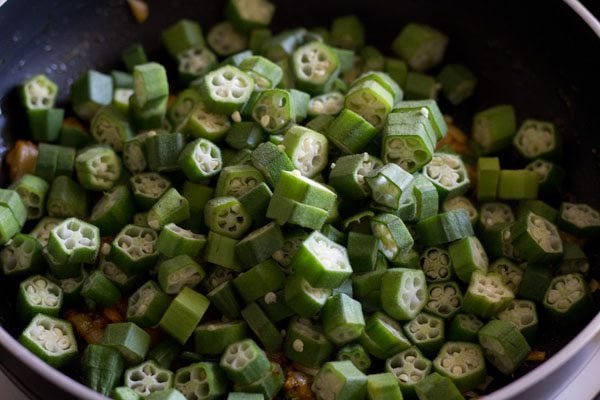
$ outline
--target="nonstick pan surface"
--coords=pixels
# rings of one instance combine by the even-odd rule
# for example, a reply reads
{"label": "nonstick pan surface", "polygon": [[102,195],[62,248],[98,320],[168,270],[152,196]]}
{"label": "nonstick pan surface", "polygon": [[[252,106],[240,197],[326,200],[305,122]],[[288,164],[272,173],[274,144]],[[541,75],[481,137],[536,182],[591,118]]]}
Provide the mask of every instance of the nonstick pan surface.
{"label": "nonstick pan surface", "polygon": [[[273,27],[275,31],[296,26],[328,26],[335,16],[354,13],[366,24],[367,42],[389,53],[389,44],[407,22],[415,21],[431,24],[449,35],[451,44],[444,62],[460,62],[470,67],[479,78],[479,86],[475,95],[464,104],[455,108],[442,101],[441,106],[444,112],[453,116],[458,125],[469,132],[473,112],[496,104],[509,103],[515,106],[519,120],[530,117],[554,121],[564,137],[564,164],[568,171],[565,198],[600,206],[600,40],[566,4],[557,0],[500,1],[462,0],[455,1],[421,0],[386,1],[382,0],[352,0],[338,1],[305,0],[278,2]],[[150,19],[141,26],[135,23],[124,1],[80,0],[76,1],[10,0],[0,8],[0,129],[2,136],[0,149],[3,153],[16,138],[27,137],[27,125],[18,104],[15,88],[24,78],[44,72],[60,85],[59,103],[66,104],[70,84],[80,73],[90,68],[106,71],[122,67],[119,63],[120,50],[132,42],[141,42],[151,58],[169,64],[160,43],[160,31],[182,17],[199,20],[205,31],[223,18],[224,1],[150,1]],[[45,399],[71,397],[57,381],[60,375],[48,376],[41,364],[18,360],[14,355],[14,345],[0,334],[0,364],[27,392]],[[557,327],[542,320],[536,349],[544,350],[549,358],[562,348],[583,329],[588,320],[577,326]],[[0,279],[0,324],[14,337],[22,330],[14,316],[15,284]],[[598,240],[586,245],[586,252],[591,258],[591,277],[600,279]],[[509,383],[536,367],[540,363],[526,363],[513,378],[496,377],[490,387],[491,392]],[[508,152],[502,162],[508,166],[514,162]],[[77,368],[66,373],[78,380]]]}

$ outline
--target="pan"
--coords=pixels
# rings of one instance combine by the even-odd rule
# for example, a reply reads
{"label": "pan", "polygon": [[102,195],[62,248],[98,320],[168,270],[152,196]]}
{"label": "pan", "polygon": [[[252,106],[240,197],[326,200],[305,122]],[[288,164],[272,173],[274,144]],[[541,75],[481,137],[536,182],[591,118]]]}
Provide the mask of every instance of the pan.
{"label": "pan", "polygon": [[[479,85],[475,95],[457,109],[442,102],[442,109],[453,116],[458,125],[468,132],[474,112],[499,103],[514,104],[519,119],[530,117],[554,121],[564,138],[564,164],[569,173],[565,195],[599,208],[600,204],[600,124],[598,94],[600,90],[600,26],[577,1],[518,0],[464,0],[450,1],[428,0],[350,0],[338,1],[305,0],[279,2],[273,25],[275,31],[294,26],[328,26],[335,16],[354,13],[366,24],[367,42],[387,51],[394,37],[406,23],[415,21],[430,24],[445,32],[451,40],[445,61],[466,64],[478,75]],[[73,1],[25,0],[9,0],[0,9],[0,155],[4,154],[16,138],[26,137],[26,121],[19,107],[15,88],[24,78],[43,72],[60,85],[59,104],[67,102],[70,85],[79,74],[90,68],[106,71],[118,66],[121,49],[132,42],[141,42],[152,59],[162,61],[167,59],[158,39],[161,30],[183,17],[198,20],[205,30],[223,19],[224,1],[149,0],[150,18],[142,25],[135,23],[124,1],[116,0],[77,0]],[[34,357],[15,341],[20,329],[15,316],[15,287],[0,279],[0,367],[22,390],[33,398],[56,399],[81,398],[102,398],[79,383],[77,368],[61,372],[53,369]],[[489,388],[490,399],[510,398],[530,388],[558,369],[574,354],[592,340],[600,330],[600,316],[579,325],[559,328],[543,320],[536,348],[546,352],[548,360],[543,363],[527,363],[512,377],[496,377]],[[592,278],[600,279],[600,248],[596,240],[585,247],[590,258]]]}

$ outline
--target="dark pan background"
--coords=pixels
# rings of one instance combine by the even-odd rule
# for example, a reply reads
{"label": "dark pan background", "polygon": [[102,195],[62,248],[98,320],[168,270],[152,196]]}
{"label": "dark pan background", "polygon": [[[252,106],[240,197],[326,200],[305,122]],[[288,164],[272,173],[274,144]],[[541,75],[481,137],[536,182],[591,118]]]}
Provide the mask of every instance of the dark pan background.
{"label": "dark pan background", "polygon": [[[600,39],[560,0],[499,1],[461,0],[450,1],[434,0],[349,0],[341,1],[306,0],[299,1],[279,1],[273,27],[275,31],[295,26],[327,26],[336,15],[356,13],[367,26],[368,42],[388,53],[391,41],[407,22],[414,21],[431,24],[448,34],[451,40],[445,62],[461,62],[470,67],[479,78],[479,87],[475,96],[457,109],[442,101],[442,109],[455,117],[460,127],[469,132],[474,111],[501,103],[515,104],[519,120],[528,117],[553,120],[564,137],[564,163],[569,173],[566,193],[575,195],[575,200],[600,207]],[[141,26],[135,23],[124,1],[72,0],[9,0],[0,10],[0,130],[2,134],[0,152],[4,152],[14,138],[27,137],[27,126],[16,97],[15,86],[25,78],[38,73],[45,73],[60,85],[59,104],[66,104],[69,84],[84,70],[92,68],[107,72],[114,68],[123,68],[119,60],[120,49],[135,41],[141,42],[152,59],[168,62],[159,42],[159,31],[183,17],[199,20],[205,31],[223,18],[224,1],[150,0],[150,19]],[[29,393],[47,398],[69,398],[24,365],[8,356],[0,345],[0,363]],[[562,348],[584,325],[559,328],[542,320],[538,347],[550,356]],[[14,315],[15,284],[0,278],[0,323],[15,336],[22,330]],[[592,275],[598,279],[600,275],[598,241],[588,243],[586,250],[591,257]],[[492,384],[492,389],[509,383],[513,378],[496,378]],[[524,374],[535,366],[532,362],[519,369],[517,376]],[[600,11],[600,3],[591,0],[586,3],[595,11]],[[514,164],[514,157],[507,151],[504,166]],[[77,377],[75,369],[70,374]]]}

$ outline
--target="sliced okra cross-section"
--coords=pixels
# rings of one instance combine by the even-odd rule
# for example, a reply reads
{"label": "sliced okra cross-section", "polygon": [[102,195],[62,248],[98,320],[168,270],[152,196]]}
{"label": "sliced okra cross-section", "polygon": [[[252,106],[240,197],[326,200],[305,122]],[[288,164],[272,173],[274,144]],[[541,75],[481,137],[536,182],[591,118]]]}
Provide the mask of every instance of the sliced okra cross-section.
{"label": "sliced okra cross-section", "polygon": [[129,181],[131,186],[136,204],[143,210],[149,210],[162,196],[165,192],[171,188],[171,182],[163,176],[155,172],[148,172],[135,175]]}
{"label": "sliced okra cross-section", "polygon": [[42,271],[45,265],[42,253],[43,244],[37,238],[31,235],[18,233],[0,250],[0,262],[4,275],[9,276],[28,276]]}
{"label": "sliced okra cross-section", "polygon": [[185,287],[193,288],[200,283],[206,274],[202,267],[189,256],[182,254],[164,261],[160,264],[158,274],[158,281],[163,291],[170,295],[176,295]]}
{"label": "sliced okra cross-section", "polygon": [[554,124],[550,122],[531,119],[527,119],[522,124],[513,139],[513,144],[521,156],[526,159],[531,160],[536,158],[553,159],[560,154],[561,146],[561,140]]}
{"label": "sliced okra cross-section", "polygon": [[240,0],[233,0],[228,2],[225,13],[228,19],[239,32],[246,33],[251,32],[258,28],[263,28],[269,26],[275,12],[275,6],[270,2],[263,0],[252,0],[248,1]]}
{"label": "sliced okra cross-section", "polygon": [[438,64],[443,58],[448,42],[448,37],[443,33],[427,25],[412,23],[408,23],[394,40],[392,44],[392,50],[404,60],[406,60],[410,67],[418,71],[424,71]]}
{"label": "sliced okra cross-section", "polygon": [[490,320],[487,324],[480,329],[478,333],[479,342],[483,350],[485,358],[501,372],[505,375],[510,375],[518,368],[525,359],[531,350],[525,338],[516,326],[509,322],[501,320]]}
{"label": "sliced okra cross-section", "polygon": [[480,206],[478,222],[481,229],[486,230],[497,224],[515,222],[515,217],[511,208],[508,204],[499,202],[491,202],[489,203],[484,203]]}
{"label": "sliced okra cross-section", "polygon": [[180,81],[186,84],[188,84],[197,79],[202,77],[216,66],[218,60],[215,54],[210,49],[205,46],[195,46],[181,52],[177,56],[178,70]]}
{"label": "sliced okra cross-section", "polygon": [[362,372],[350,361],[331,361],[324,364],[314,378],[311,388],[318,398],[351,399],[357,399],[365,397],[367,389],[367,376]]}
{"label": "sliced okra cross-section", "polygon": [[226,135],[231,126],[231,122],[228,115],[210,110],[203,100],[199,100],[194,106],[185,120],[182,121],[181,126],[182,132],[197,138],[202,138],[217,142],[221,141]]}
{"label": "sliced okra cross-section", "polygon": [[421,254],[419,262],[421,269],[424,271],[426,279],[429,283],[433,283],[449,281],[453,276],[452,260],[447,250],[439,247],[428,247]]}
{"label": "sliced okra cross-section", "polygon": [[382,277],[381,292],[381,302],[384,311],[393,318],[399,320],[411,320],[421,311],[427,302],[428,296],[426,285],[426,280],[423,272],[419,270],[408,269],[404,268],[393,268],[386,271]]}
{"label": "sliced okra cross-section", "polygon": [[283,70],[279,65],[261,56],[250,56],[242,61],[238,67],[252,77],[255,83],[255,89],[260,90],[272,89],[278,86],[282,79],[283,75]]}
{"label": "sliced okra cross-section", "polygon": [[436,187],[441,199],[448,197],[461,195],[465,193],[469,185],[470,181],[464,164],[459,155],[444,153],[435,153],[431,161],[423,167],[423,175],[432,182]]}
{"label": "sliced okra cross-section", "polygon": [[396,164],[389,163],[374,171],[369,176],[365,178],[371,190],[371,195],[374,202],[379,205],[394,210],[399,210],[402,194],[410,188],[413,181],[413,175],[406,171]]}
{"label": "sliced okra cross-section", "polygon": [[458,196],[450,198],[446,198],[442,204],[441,209],[446,212],[453,210],[462,209],[466,212],[472,225],[475,225],[477,221],[480,216],[478,211],[475,206],[468,197],[464,196]]}
{"label": "sliced okra cross-section", "polygon": [[26,279],[20,283],[17,301],[17,308],[20,318],[24,321],[28,321],[38,314],[44,314],[53,317],[58,317],[63,301],[63,291],[59,286],[48,279],[40,275],[35,275]]}
{"label": "sliced okra cross-section", "polygon": [[501,277],[504,284],[515,294],[517,293],[520,285],[523,278],[523,268],[519,265],[513,261],[505,257],[500,257],[489,265],[488,271],[491,272],[498,273]]}
{"label": "sliced okra cross-section", "polygon": [[259,93],[251,109],[250,113],[252,118],[263,127],[266,132],[273,134],[284,132],[290,124],[296,122],[297,118],[302,118],[306,115],[308,103],[310,98],[308,94],[298,91],[289,91],[281,89],[269,89]]}
{"label": "sliced okra cross-section", "polygon": [[207,35],[207,42],[212,49],[221,57],[232,55],[234,56],[238,53],[243,51],[247,46],[247,38],[235,29],[235,27],[228,21],[223,21],[218,23],[211,28]]}
{"label": "sliced okra cross-section", "polygon": [[496,315],[496,319],[503,320],[513,323],[518,328],[530,344],[533,344],[537,332],[538,324],[538,317],[535,303],[529,300],[515,299],[503,310]]}
{"label": "sliced okra cross-section", "polygon": [[491,318],[506,307],[514,298],[513,292],[503,284],[502,279],[498,274],[492,273],[486,274],[480,271],[475,271],[471,277],[469,285],[465,295],[462,307],[462,311],[473,314],[482,318]]}
{"label": "sliced okra cross-section", "polygon": [[432,367],[431,361],[424,357],[420,350],[417,347],[413,346],[394,355],[386,360],[385,367],[385,371],[392,373],[395,377],[400,387],[403,394],[407,396],[415,394],[415,385],[423,380],[426,376],[430,374]]}
{"label": "sliced okra cross-section", "polygon": [[252,166],[248,165],[234,165],[223,168],[220,174],[216,185],[215,196],[230,196],[239,197],[243,195],[259,184],[264,181],[264,177],[260,171]]}
{"label": "sliced okra cross-section", "polygon": [[77,156],[75,160],[75,170],[77,174],[78,180],[85,189],[97,191],[101,191],[110,190],[121,175],[122,164],[119,157],[112,148],[105,146],[92,146],[81,151]]}
{"label": "sliced okra cross-section", "polygon": [[292,260],[292,266],[298,274],[305,278],[311,286],[322,288],[334,288],[339,286],[346,279],[351,275],[352,269],[347,254],[346,248],[332,241],[316,230],[304,240]]}
{"label": "sliced okra cross-section", "polygon": [[332,91],[311,98],[308,105],[308,114],[311,116],[326,115],[330,115],[334,116],[341,112],[344,106],[344,95],[337,91]]}
{"label": "sliced okra cross-section", "polygon": [[234,197],[227,196],[225,197],[216,197],[208,201],[205,208],[205,214],[204,218],[206,224],[212,231],[226,236],[235,239],[242,237],[247,230],[251,227],[252,222],[251,218],[242,205],[239,200]]}
{"label": "sliced okra cross-section", "polygon": [[343,198],[347,199],[356,200],[366,198],[370,193],[369,185],[367,184],[366,177],[370,176],[373,172],[383,166],[381,160],[367,153],[342,156],[331,166],[331,171],[329,177],[329,183]]}
{"label": "sliced okra cross-section", "polygon": [[372,80],[367,80],[358,84],[354,84],[346,95],[344,104],[346,108],[351,110],[362,116],[366,120],[377,129],[380,129],[386,121],[387,116],[394,104],[394,98],[392,94],[376,81]]}
{"label": "sliced okra cross-section", "polygon": [[177,370],[174,376],[174,388],[182,394],[184,398],[217,398],[224,395],[228,392],[228,384],[226,376],[217,364],[213,362],[198,362]]}
{"label": "sliced okra cross-section", "polygon": [[166,311],[172,299],[161,290],[159,286],[153,281],[148,281],[137,289],[129,298],[126,315],[127,320],[143,328],[156,326]]}
{"label": "sliced okra cross-section", "polygon": [[579,320],[589,314],[590,308],[590,298],[587,284],[581,274],[577,273],[556,276],[550,283],[543,298],[543,305],[545,310],[553,319],[559,323],[564,324]]}
{"label": "sliced okra cross-section", "polygon": [[95,140],[100,143],[111,145],[115,151],[122,151],[125,142],[129,140],[133,137],[132,129],[127,119],[118,111],[111,106],[107,106],[100,109],[92,118],[90,126],[90,131]]}
{"label": "sliced okra cross-section", "polygon": [[78,352],[77,342],[73,332],[71,324],[69,322],[42,314],[37,314],[31,321],[19,337],[19,341],[23,346],[50,365],[56,368],[60,368],[66,365],[77,356]]}
{"label": "sliced okra cross-section", "polygon": [[239,110],[250,97],[255,86],[254,81],[251,76],[239,69],[233,66],[225,66],[206,74],[200,86],[200,90],[203,95],[209,109],[226,115],[230,115],[235,111]]}
{"label": "sliced okra cross-section", "polygon": [[190,218],[189,201],[184,197],[174,188],[169,188],[152,207],[146,214],[148,226],[156,230],[164,228],[164,226],[170,223],[180,223]]}
{"label": "sliced okra cross-section", "polygon": [[489,265],[489,259],[483,246],[476,236],[470,236],[457,240],[449,245],[448,250],[450,257],[452,261],[453,269],[457,277],[464,282],[469,282],[472,274],[474,271],[486,272]]}
{"label": "sliced okra cross-section", "polygon": [[328,160],[328,140],[324,135],[313,130],[296,125],[294,125],[286,131],[283,142],[286,152],[295,167],[304,175],[308,177],[313,177],[320,172],[326,167]]}
{"label": "sliced okra cross-section", "polygon": [[314,41],[299,47],[295,50],[292,56],[293,69],[298,88],[311,94],[321,94],[330,90],[333,82],[338,76],[340,67],[337,53],[330,47],[322,42]]}
{"label": "sliced okra cross-section", "polygon": [[144,271],[155,263],[159,255],[155,248],[157,239],[157,233],[153,229],[134,225],[126,225],[120,232],[112,242],[109,254],[109,258],[123,269],[123,271],[129,274],[133,274]]}
{"label": "sliced okra cross-section", "polygon": [[425,306],[425,310],[429,313],[440,317],[444,319],[450,319],[456,315],[460,311],[463,301],[463,296],[459,286],[456,282],[437,282],[428,285],[428,300]]}
{"label": "sliced okra cross-section", "polygon": [[146,149],[145,144],[146,139],[151,135],[156,133],[153,131],[148,131],[139,134],[123,143],[123,149],[122,156],[123,164],[127,169],[130,172],[135,175],[144,172],[148,166],[145,150]]}
{"label": "sliced okra cross-section", "polygon": [[100,236],[99,229],[95,226],[75,218],[68,218],[52,229],[50,233],[47,248],[48,252],[56,262],[63,263],[85,263],[90,264],[94,263],[98,254],[100,247]]}
{"label": "sliced okra cross-section", "polygon": [[468,342],[478,343],[478,332],[485,324],[476,316],[472,314],[458,313],[451,321],[447,328],[447,338],[449,341]]}
{"label": "sliced okra cross-section", "polygon": [[543,218],[531,212],[520,218],[516,223],[511,226],[512,245],[517,255],[531,263],[551,263],[561,258],[563,253],[563,245],[562,240],[555,225]]}
{"label": "sliced okra cross-section", "polygon": [[366,324],[364,330],[359,339],[360,342],[369,353],[375,357],[384,360],[410,347],[411,343],[405,335],[400,324],[398,322],[381,311],[377,311],[366,319]]}
{"label": "sliced okra cross-section", "polygon": [[284,287],[284,297],[286,302],[292,310],[302,317],[311,317],[321,310],[331,293],[331,289],[314,287],[305,279],[299,274],[293,274],[287,278]]}
{"label": "sliced okra cross-section", "polygon": [[384,213],[376,216],[371,219],[370,224],[372,232],[379,239],[379,249],[386,257],[389,261],[393,261],[410,249],[411,249],[414,243],[414,239],[404,223],[398,216],[388,213]]}
{"label": "sliced okra cross-section", "polygon": [[44,214],[46,197],[49,189],[49,184],[43,179],[37,176],[26,174],[9,186],[18,193],[23,203],[27,210],[27,218],[28,220],[41,218]]}
{"label": "sliced okra cross-section", "polygon": [[365,349],[363,345],[359,343],[348,343],[340,348],[337,352],[335,359],[338,361],[343,361],[347,360],[352,362],[356,368],[364,373],[370,368],[372,363],[371,358],[369,354]]}
{"label": "sliced okra cross-section", "polygon": [[149,360],[144,362],[125,371],[124,378],[124,382],[125,386],[133,390],[138,397],[142,396],[147,397],[153,393],[168,389],[173,386],[173,374],[170,370],[159,367],[154,361]]}
{"label": "sliced okra cross-section", "polygon": [[600,232],[600,214],[597,210],[586,204],[582,203],[563,202],[560,208],[558,218],[558,224],[560,228],[577,236],[591,236]]}
{"label": "sliced okra cross-section", "polygon": [[538,181],[538,187],[539,193],[546,195],[555,195],[561,192],[562,186],[566,176],[566,172],[563,167],[551,161],[540,159],[535,159],[525,166],[525,169],[533,172],[537,175]]}
{"label": "sliced okra cross-section", "polygon": [[58,86],[42,73],[24,81],[19,88],[19,92],[22,104],[27,110],[36,109],[48,109],[54,106],[55,101],[58,91]]}
{"label": "sliced okra cross-section", "polygon": [[231,381],[240,384],[249,384],[257,380],[269,370],[270,364],[265,352],[251,339],[245,339],[241,341],[233,343],[227,347],[220,360],[220,366]]}
{"label": "sliced okra cross-section", "polygon": [[438,353],[438,351],[444,343],[445,337],[444,321],[440,318],[423,312],[418,314],[411,320],[404,324],[403,328],[405,333],[409,340],[427,356],[430,357]]}
{"label": "sliced okra cross-section", "polygon": [[220,148],[207,139],[199,138],[187,144],[179,156],[179,164],[182,170],[188,179],[193,182],[197,182],[215,175],[220,172],[223,165]]}
{"label": "sliced okra cross-section", "polygon": [[516,120],[514,108],[510,105],[498,105],[477,113],[474,117],[473,122],[472,136],[473,140],[480,150],[482,154],[488,154],[502,149],[510,144],[516,131]]}
{"label": "sliced okra cross-section", "polygon": [[472,390],[479,385],[484,382],[486,375],[485,361],[482,349],[479,345],[474,343],[458,342],[451,341],[446,343],[440,350],[438,355],[433,361],[433,367],[436,372],[451,379],[461,392]]}
{"label": "sliced okra cross-section", "polygon": [[[431,135],[436,140],[435,133],[428,120],[425,120],[427,126],[421,122],[402,123],[385,125],[383,129],[382,152],[382,159],[386,162],[391,162],[397,164],[408,172],[415,172],[431,161],[433,153],[434,146],[431,142]],[[409,113],[400,113],[401,116]]]}

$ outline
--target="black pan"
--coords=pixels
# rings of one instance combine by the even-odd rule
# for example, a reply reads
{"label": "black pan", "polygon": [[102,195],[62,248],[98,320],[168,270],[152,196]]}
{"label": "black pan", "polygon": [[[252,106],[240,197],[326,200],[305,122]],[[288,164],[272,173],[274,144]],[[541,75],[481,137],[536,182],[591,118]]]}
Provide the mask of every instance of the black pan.
{"label": "black pan", "polygon": [[[557,0],[442,1],[438,0],[355,0],[333,1],[315,0],[279,1],[273,29],[278,30],[295,26],[328,26],[332,18],[341,14],[356,13],[367,26],[368,41],[387,51],[393,38],[407,22],[416,21],[432,24],[449,35],[452,41],[445,61],[465,63],[477,73],[480,83],[476,95],[457,109],[442,102],[442,110],[454,116],[460,127],[468,131],[472,114],[477,110],[499,103],[513,103],[520,118],[531,117],[553,120],[564,136],[565,160],[569,175],[565,196],[573,196],[596,207],[600,206],[600,51],[600,40],[566,4]],[[68,85],[83,71],[91,67],[105,72],[119,65],[120,49],[135,41],[141,42],[153,59],[165,61],[166,57],[160,45],[159,32],[170,24],[183,17],[199,20],[205,30],[223,18],[224,1],[150,0],[150,19],[141,26],[135,23],[124,1],[72,0],[9,0],[0,10],[0,81],[2,153],[15,138],[26,137],[27,126],[18,105],[14,87],[25,78],[43,71],[61,86],[59,102],[64,104],[68,98]],[[34,397],[64,399],[75,396],[91,398],[91,392],[73,388],[73,384],[56,373],[50,373],[41,362],[26,359],[22,351],[0,328],[0,364],[13,380]],[[552,356],[574,338],[589,320],[577,326],[558,328],[543,320],[537,348]],[[13,336],[18,335],[21,328],[16,322],[14,309],[15,287],[2,281],[0,323]],[[586,249],[592,260],[592,277],[600,278],[598,241],[587,244]],[[512,378],[496,378],[490,388],[490,392],[529,372],[538,364],[528,363]],[[66,373],[78,379],[76,368]],[[589,0],[588,6],[600,8]]]}

